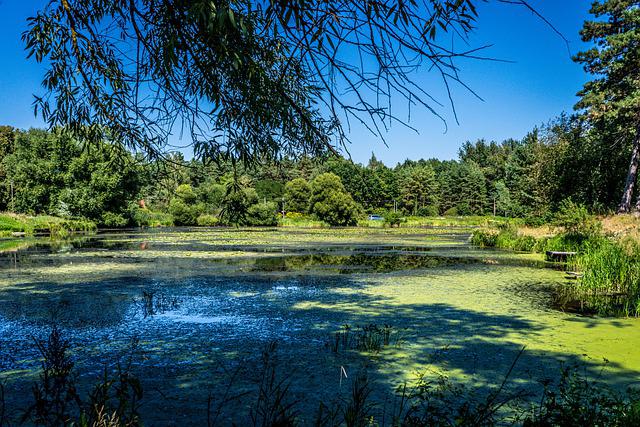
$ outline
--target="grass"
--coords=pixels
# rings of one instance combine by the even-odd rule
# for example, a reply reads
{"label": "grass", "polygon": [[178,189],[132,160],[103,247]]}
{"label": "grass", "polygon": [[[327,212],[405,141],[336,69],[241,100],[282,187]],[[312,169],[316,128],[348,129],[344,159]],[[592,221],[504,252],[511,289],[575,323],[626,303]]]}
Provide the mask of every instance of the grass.
{"label": "grass", "polygon": [[0,236],[9,236],[15,233],[24,233],[28,235],[32,235],[36,233],[47,233],[54,237],[64,237],[76,232],[86,232],[95,231],[97,227],[95,223],[86,219],[67,219],[45,215],[32,216],[10,213],[0,213]]}
{"label": "grass", "polygon": [[588,310],[596,312],[601,315],[612,316],[640,316],[640,244],[630,239],[620,241],[608,241],[588,249],[582,253],[573,261],[573,269],[582,272],[582,276],[570,291],[574,296]]}
{"label": "grass", "polygon": [[[518,228],[510,224],[504,224],[497,228],[475,230],[471,239],[472,244],[482,247],[492,247],[526,252],[569,251],[578,253],[569,262],[568,267],[578,273],[578,281],[559,290],[558,300],[565,308],[574,307],[579,311],[607,316],[640,316],[640,242],[637,235],[638,218],[631,215],[625,215],[618,219],[606,218],[603,224],[592,227],[590,232],[566,231],[550,236],[545,233],[537,237],[524,233]],[[599,231],[603,229],[607,236]]]}
{"label": "grass", "polygon": [[346,324],[340,330],[335,333],[332,339],[327,344],[335,354],[345,351],[354,350],[376,354],[380,352],[382,349],[391,345],[399,345],[402,338],[398,331],[392,326],[387,324],[380,326],[374,324],[370,324],[366,326],[353,328]]}

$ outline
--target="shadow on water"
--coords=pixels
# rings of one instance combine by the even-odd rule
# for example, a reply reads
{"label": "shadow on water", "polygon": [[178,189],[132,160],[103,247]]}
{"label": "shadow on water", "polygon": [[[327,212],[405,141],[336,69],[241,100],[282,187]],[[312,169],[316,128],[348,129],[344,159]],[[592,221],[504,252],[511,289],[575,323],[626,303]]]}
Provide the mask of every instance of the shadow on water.
{"label": "shadow on water", "polygon": [[[291,382],[292,397],[300,400],[303,411],[315,411],[319,400],[327,401],[346,390],[340,384],[340,369],[353,375],[364,367],[368,371],[377,396],[382,399],[390,394],[399,383],[411,376],[412,366],[428,365],[451,372],[480,387],[491,387],[498,383],[522,347],[522,340],[545,333],[545,323],[515,315],[504,315],[465,309],[448,304],[399,304],[386,297],[357,291],[365,285],[347,275],[284,277],[254,275],[240,278],[203,276],[177,281],[153,281],[137,278],[74,284],[44,282],[17,286],[0,293],[0,372],[22,369],[33,369],[38,365],[30,336],[43,337],[52,321],[60,325],[72,343],[75,358],[85,381],[92,381],[105,362],[115,360],[134,336],[140,341],[140,357],[135,367],[148,393],[144,410],[151,424],[171,418],[171,414],[179,413],[196,426],[206,418],[206,399],[210,391],[220,392],[229,382],[229,370],[240,369],[239,389],[251,388],[261,346],[274,339],[280,342],[280,362]],[[604,375],[600,361],[590,361],[575,353],[526,351],[510,378],[514,386],[532,388],[545,379],[558,376],[560,364],[584,364],[585,373],[594,377],[605,376],[608,383],[618,386],[637,378],[637,373],[610,362]],[[328,338],[342,324],[358,325],[389,324],[407,330],[402,347],[371,357],[353,353],[338,356],[326,348]],[[15,389],[27,392],[32,377],[20,375],[10,378]],[[348,311],[342,306],[345,302],[361,309]],[[145,293],[149,295],[145,312]],[[511,338],[515,333],[521,340]]]}

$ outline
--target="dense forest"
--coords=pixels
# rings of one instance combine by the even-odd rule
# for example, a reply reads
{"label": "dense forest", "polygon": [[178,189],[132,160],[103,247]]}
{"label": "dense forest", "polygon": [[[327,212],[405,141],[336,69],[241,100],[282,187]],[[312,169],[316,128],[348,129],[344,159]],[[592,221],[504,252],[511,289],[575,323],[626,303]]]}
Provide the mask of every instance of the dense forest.
{"label": "dense forest", "polygon": [[147,225],[212,225],[217,224],[274,225],[282,212],[309,214],[334,225],[350,225],[366,213],[384,214],[397,211],[404,215],[428,216],[441,215],[495,215],[526,218],[530,221],[544,221],[566,198],[585,205],[593,212],[606,213],[615,209],[622,191],[630,153],[625,150],[611,150],[610,143],[597,127],[587,127],[580,117],[563,116],[534,129],[520,140],[466,142],[460,149],[457,160],[422,159],[405,161],[392,168],[377,160],[374,154],[365,166],[339,156],[285,158],[278,162],[264,162],[253,167],[243,167],[229,162],[206,164],[199,160],[185,160],[181,153],[172,153],[158,160],[149,161],[116,145],[84,146],[64,134],[37,129],[19,130],[7,126],[0,128],[0,209],[21,213],[89,218],[104,226]]}

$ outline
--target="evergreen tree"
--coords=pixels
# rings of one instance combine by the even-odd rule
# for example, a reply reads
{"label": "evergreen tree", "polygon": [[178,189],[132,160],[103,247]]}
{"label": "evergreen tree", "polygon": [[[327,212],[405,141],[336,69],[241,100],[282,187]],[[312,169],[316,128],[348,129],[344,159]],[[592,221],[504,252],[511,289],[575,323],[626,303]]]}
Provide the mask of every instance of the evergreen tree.
{"label": "evergreen tree", "polygon": [[[616,141],[624,141],[625,145],[621,149],[630,152],[629,167],[618,209],[619,213],[630,212],[640,159],[640,3],[636,0],[605,0],[594,2],[590,11],[598,20],[586,21],[581,32],[582,40],[594,45],[593,47],[576,55],[575,60],[583,65],[585,70],[596,77],[587,83],[579,94],[581,99],[575,108],[585,111],[588,118],[592,123],[600,122],[600,126],[606,126],[608,130],[607,138],[610,145],[614,146]],[[640,198],[637,206],[640,208]]]}

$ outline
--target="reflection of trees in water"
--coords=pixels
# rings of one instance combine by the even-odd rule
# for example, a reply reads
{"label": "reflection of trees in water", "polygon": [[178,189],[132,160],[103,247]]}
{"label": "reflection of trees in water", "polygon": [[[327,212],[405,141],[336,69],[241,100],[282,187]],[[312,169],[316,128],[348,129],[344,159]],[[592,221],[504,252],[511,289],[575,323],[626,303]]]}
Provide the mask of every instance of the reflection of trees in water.
{"label": "reflection of trees in water", "polygon": [[168,296],[162,293],[158,293],[153,291],[142,290],[142,299],[136,301],[141,308],[144,318],[164,313],[168,311],[178,309],[181,301],[176,296]]}
{"label": "reflection of trees in water", "polygon": [[97,287],[92,284],[83,283],[72,285],[44,282],[15,286],[0,293],[0,314],[8,320],[18,320],[38,324],[56,323],[62,326],[77,327],[103,327],[118,324],[124,320],[127,310],[132,302],[130,297],[121,291],[116,291],[110,287]]}
{"label": "reflection of trees in water", "polygon": [[428,268],[435,268],[440,266],[467,263],[471,261],[460,258],[454,258],[435,256],[428,256],[416,254],[375,254],[358,253],[350,255],[315,254],[296,256],[258,258],[254,262],[253,271],[288,271],[307,270],[313,267],[322,267],[322,269],[343,273],[356,272],[388,272],[411,269]]}

